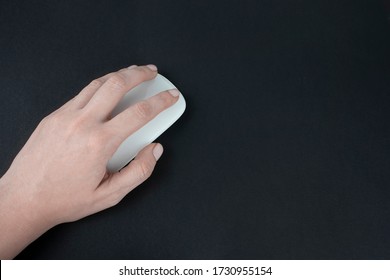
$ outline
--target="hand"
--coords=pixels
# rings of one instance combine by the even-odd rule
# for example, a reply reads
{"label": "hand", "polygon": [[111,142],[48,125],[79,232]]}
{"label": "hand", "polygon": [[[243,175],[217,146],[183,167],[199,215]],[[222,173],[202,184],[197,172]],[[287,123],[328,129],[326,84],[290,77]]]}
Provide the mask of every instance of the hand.
{"label": "hand", "polygon": [[[121,143],[129,136],[161,112],[176,102],[179,94],[177,90],[166,91],[132,106],[113,118],[109,118],[111,111],[128,91],[144,81],[152,79],[157,75],[157,68],[153,65],[146,66],[133,66],[104,76],[93,81],[75,97],[60,108],[42,120],[0,181],[0,226],[3,232],[0,238],[0,257],[12,257],[40,235],[57,224],[74,221],[117,204],[123,197],[149,177],[163,151],[161,144],[152,144],[143,149],[129,165],[117,173],[109,173],[106,168],[107,163]],[[11,234],[4,234],[5,230]]]}

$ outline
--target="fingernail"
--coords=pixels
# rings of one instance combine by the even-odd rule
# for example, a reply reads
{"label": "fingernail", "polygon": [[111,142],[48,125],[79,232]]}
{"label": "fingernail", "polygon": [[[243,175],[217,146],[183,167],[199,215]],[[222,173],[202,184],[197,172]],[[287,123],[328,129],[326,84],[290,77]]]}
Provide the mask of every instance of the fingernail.
{"label": "fingernail", "polygon": [[163,148],[161,144],[157,143],[154,148],[153,150],[153,154],[157,162],[157,159],[158,161],[161,156],[163,152]]}
{"label": "fingernail", "polygon": [[132,69],[137,67],[137,65],[132,65],[128,67],[128,69]]}
{"label": "fingernail", "polygon": [[155,65],[151,64],[145,66],[147,67],[151,70],[153,71],[157,71],[157,67]]}
{"label": "fingernail", "polygon": [[180,92],[176,89],[171,89],[167,91],[174,97],[178,97],[180,94]]}

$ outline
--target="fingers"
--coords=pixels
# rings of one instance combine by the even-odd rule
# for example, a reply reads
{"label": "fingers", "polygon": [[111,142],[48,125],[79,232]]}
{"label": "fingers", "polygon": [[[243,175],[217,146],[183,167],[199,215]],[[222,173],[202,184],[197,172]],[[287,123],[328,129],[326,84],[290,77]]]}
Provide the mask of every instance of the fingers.
{"label": "fingers", "polygon": [[[117,72],[112,72],[110,73],[105,75],[92,81],[73,99],[73,103],[77,109],[81,109],[85,107],[86,104],[90,101],[92,97],[99,88],[112,76]],[[120,69],[118,72],[122,72],[126,70],[127,69],[132,69],[138,66],[136,65],[129,66],[131,67]]]}
{"label": "fingers", "polygon": [[159,144],[152,143],[143,149],[130,164],[119,172],[112,174],[110,178],[101,186],[96,190],[101,209],[101,210],[115,205],[126,195],[136,187],[149,178],[153,171],[157,161],[161,156],[163,152],[163,147]]}
{"label": "fingers", "polygon": [[178,99],[180,92],[176,89],[172,89],[170,90],[164,91],[156,95],[145,100],[139,102],[133,105],[122,112],[107,122],[107,124],[113,135],[117,135],[117,139],[121,142],[130,135],[139,129],[155,117],[164,110],[173,105]]}
{"label": "fingers", "polygon": [[[84,109],[96,116],[102,120],[106,119],[113,109],[128,91],[143,82],[155,78],[157,74],[157,68],[153,65],[149,65],[147,66],[140,66],[132,68],[128,68],[114,73],[105,78],[105,80],[96,82],[96,85],[91,85],[91,91],[96,90],[94,94],[92,94],[88,103],[86,104]],[[90,96],[87,92],[85,96]]]}

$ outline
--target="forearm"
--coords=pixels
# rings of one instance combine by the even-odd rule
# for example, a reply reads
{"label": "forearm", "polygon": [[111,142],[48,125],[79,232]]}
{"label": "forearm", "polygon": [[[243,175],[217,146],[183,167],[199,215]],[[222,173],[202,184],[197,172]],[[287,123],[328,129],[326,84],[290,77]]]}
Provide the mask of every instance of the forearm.
{"label": "forearm", "polygon": [[0,236],[0,259],[12,259],[27,246],[50,228],[45,221],[39,219],[38,213],[34,211],[34,209],[30,207],[25,207],[28,203],[28,199],[19,194],[13,188],[18,187],[12,185],[3,178],[0,178],[0,227],[1,231]]}

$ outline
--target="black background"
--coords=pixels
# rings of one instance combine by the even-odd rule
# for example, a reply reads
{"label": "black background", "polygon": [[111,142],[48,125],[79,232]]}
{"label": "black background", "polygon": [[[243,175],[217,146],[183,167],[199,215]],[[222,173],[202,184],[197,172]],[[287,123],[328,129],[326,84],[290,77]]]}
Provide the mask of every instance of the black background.
{"label": "black background", "polygon": [[158,139],[166,150],[152,177],[115,207],[73,223],[60,225],[47,232],[17,257],[24,259],[331,259],[382,259],[390,257],[390,130],[388,121],[390,117],[390,30],[383,1],[332,0],[184,1],[0,1],[0,92],[2,108],[0,112],[0,170],[2,175],[40,120],[76,94],[94,78],[132,64],[154,63],[181,90],[187,101],[187,110],[180,120]]}

